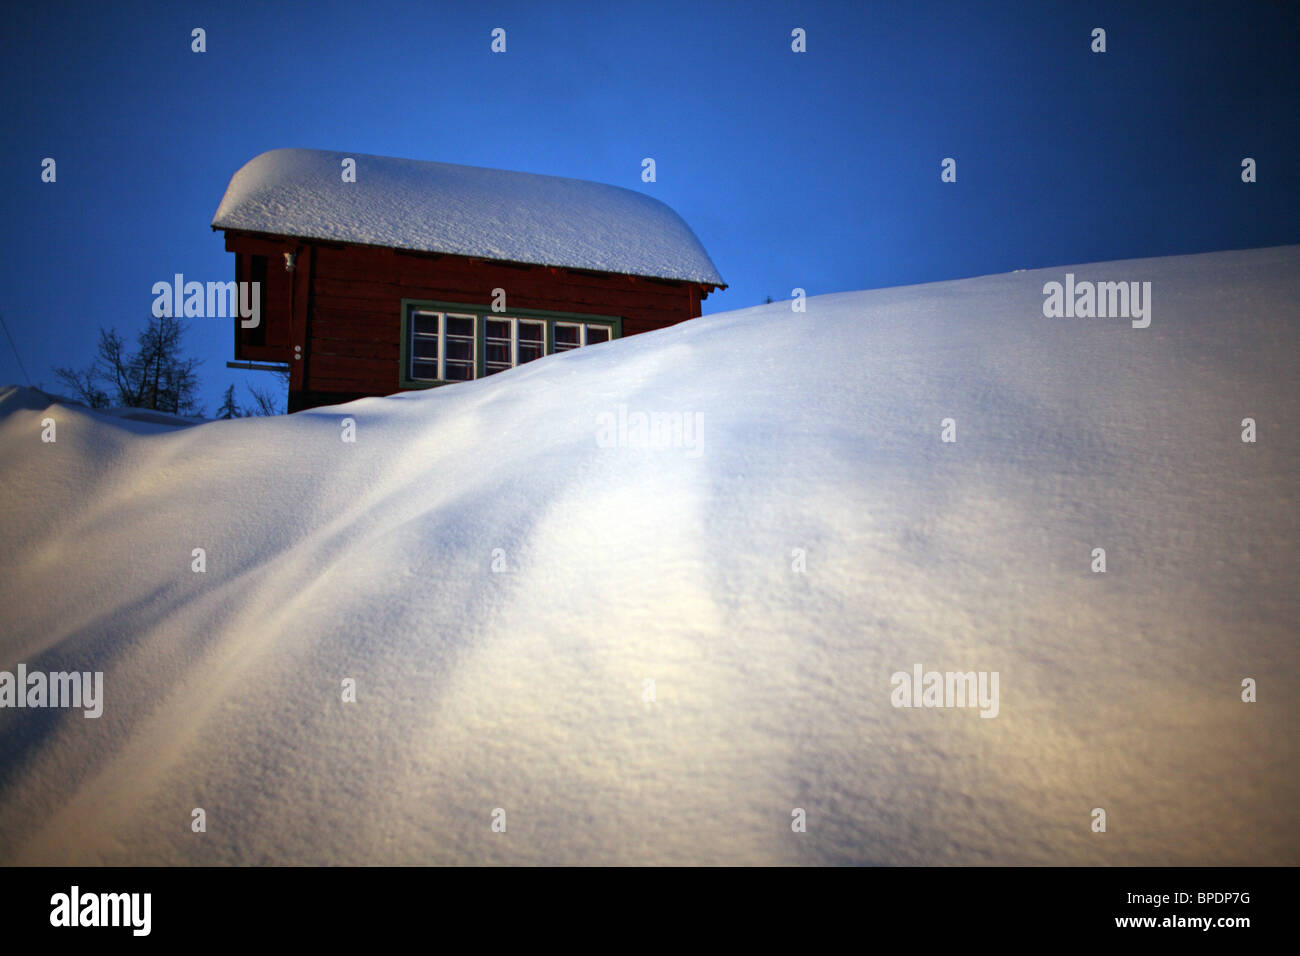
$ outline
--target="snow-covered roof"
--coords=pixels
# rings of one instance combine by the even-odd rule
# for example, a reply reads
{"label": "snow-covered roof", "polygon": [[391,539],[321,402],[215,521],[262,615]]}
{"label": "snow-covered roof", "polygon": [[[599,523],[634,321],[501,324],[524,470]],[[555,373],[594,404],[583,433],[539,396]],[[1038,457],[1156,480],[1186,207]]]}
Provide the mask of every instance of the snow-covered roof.
{"label": "snow-covered roof", "polygon": [[[292,236],[689,281],[725,286],[718,270],[689,226],[668,205],[634,190],[574,179],[442,163],[308,149],[275,149],[255,157],[234,174],[212,222],[212,228]],[[344,158],[356,160],[356,182],[344,182],[341,173]]]}

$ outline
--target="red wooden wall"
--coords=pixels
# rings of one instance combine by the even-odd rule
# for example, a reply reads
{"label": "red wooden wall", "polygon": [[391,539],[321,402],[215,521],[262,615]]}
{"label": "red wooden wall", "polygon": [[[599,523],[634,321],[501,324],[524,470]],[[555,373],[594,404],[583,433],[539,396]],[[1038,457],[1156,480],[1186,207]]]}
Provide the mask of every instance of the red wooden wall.
{"label": "red wooden wall", "polygon": [[[671,325],[700,315],[700,302],[713,287],[689,282],[638,277],[318,241],[226,233],[226,250],[236,253],[236,278],[240,281],[262,280],[264,300],[261,326],[257,329],[236,328],[235,357],[242,360],[288,362],[291,370],[289,410],[399,391],[401,315],[401,299],[424,299],[490,306],[493,288],[505,289],[507,307],[621,316],[624,337]],[[285,271],[285,252],[295,253],[295,270]],[[258,256],[263,258],[265,275],[260,274]]]}

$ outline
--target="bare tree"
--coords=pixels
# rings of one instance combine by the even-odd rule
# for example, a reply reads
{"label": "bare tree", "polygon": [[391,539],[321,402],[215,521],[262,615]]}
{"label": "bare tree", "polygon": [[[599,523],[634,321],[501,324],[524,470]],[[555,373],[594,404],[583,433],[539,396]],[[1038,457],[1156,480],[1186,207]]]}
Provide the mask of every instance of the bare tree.
{"label": "bare tree", "polygon": [[194,370],[200,362],[195,358],[181,358],[181,340],[186,327],[173,317],[154,317],[138,335],[136,351],[128,353],[123,338],[113,329],[101,330],[95,361],[85,369],[58,368],[54,370],[56,377],[90,407],[101,408],[117,405],[158,410],[175,414],[200,415],[203,411],[197,400],[198,380]]}
{"label": "bare tree", "polygon": [[56,376],[78,399],[91,408],[108,408],[112,404],[108,393],[97,384],[99,377],[93,366],[84,370],[60,368],[54,370]]}
{"label": "bare tree", "polygon": [[[284,414],[287,409],[287,399],[283,404],[273,389],[249,385],[245,385],[252,398],[252,403],[245,414],[249,416],[271,416]],[[289,380],[289,371],[285,369],[275,373],[280,380],[280,389],[287,396]]]}

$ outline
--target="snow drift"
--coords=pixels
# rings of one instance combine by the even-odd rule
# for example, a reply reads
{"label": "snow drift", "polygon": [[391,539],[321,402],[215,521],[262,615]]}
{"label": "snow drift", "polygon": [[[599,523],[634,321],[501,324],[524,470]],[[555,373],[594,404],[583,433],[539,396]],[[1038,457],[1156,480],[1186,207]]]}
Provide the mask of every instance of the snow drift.
{"label": "snow drift", "polygon": [[[104,716],[50,709],[0,710],[0,863],[431,863],[1300,864],[1297,770],[1297,470],[1300,247],[1071,267],[1080,280],[1151,280],[1152,323],[1043,317],[1043,286],[1065,268],[809,299],[806,315],[773,303],[557,356],[478,382],[272,418],[172,427],[52,404],[25,388],[0,392],[0,670],[104,671]],[[999,673],[999,712],[893,707],[891,674],[924,670]],[[670,429],[653,442],[639,414],[699,426],[692,443]],[[1243,678],[1258,680],[1258,703],[1241,701]],[[1093,808],[1106,810],[1107,832],[1092,832]],[[1246,417],[1257,421],[1258,441],[1240,440]],[[41,441],[44,418],[56,420],[57,441]],[[206,811],[206,833],[191,831],[194,809]],[[957,441],[941,442],[942,420],[953,419]],[[792,831],[795,808],[806,811],[807,833]],[[1097,547],[1106,549],[1106,573],[1091,571]]]}

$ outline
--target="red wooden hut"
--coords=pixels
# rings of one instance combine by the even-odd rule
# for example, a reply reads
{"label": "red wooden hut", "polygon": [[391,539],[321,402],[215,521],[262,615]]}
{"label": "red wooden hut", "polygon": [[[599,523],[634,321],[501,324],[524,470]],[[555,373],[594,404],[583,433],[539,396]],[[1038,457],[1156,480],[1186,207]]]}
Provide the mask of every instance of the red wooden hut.
{"label": "red wooden hut", "polygon": [[260,283],[260,323],[249,329],[235,319],[235,367],[285,367],[290,371],[289,411],[483,377],[549,354],[660,328],[700,315],[701,300],[725,283],[693,232],[670,207],[640,192],[578,180],[439,163],[301,149],[279,149],[256,156],[234,175],[211,225],[225,233],[225,248],[236,255],[236,281]]}

